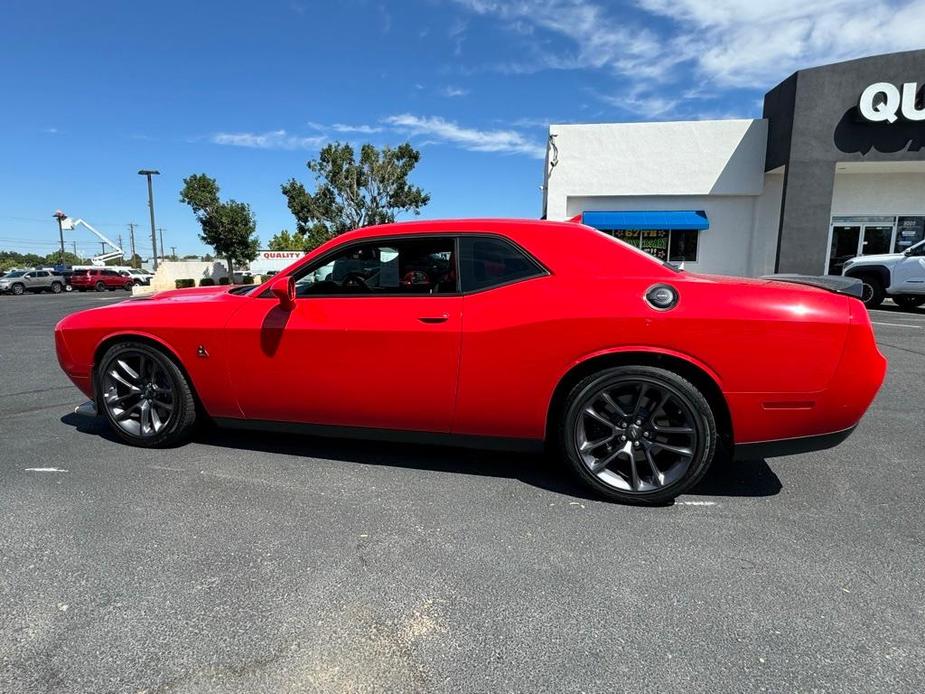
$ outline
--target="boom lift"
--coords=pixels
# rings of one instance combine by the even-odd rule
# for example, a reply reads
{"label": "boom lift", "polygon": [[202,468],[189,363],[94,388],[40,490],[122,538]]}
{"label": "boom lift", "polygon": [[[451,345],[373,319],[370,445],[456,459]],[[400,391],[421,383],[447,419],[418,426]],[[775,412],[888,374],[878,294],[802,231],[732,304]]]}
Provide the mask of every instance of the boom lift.
{"label": "boom lift", "polygon": [[[65,216],[61,220],[61,225],[62,229],[67,231],[74,230],[77,225],[82,225],[96,236],[99,240],[114,249],[110,251],[105,251],[104,245],[104,252],[91,258],[90,261],[94,266],[104,266],[106,261],[116,258],[124,258],[124,253],[123,249],[84,220],[79,218],[75,220],[69,217]],[[58,213],[63,214],[59,209]]]}

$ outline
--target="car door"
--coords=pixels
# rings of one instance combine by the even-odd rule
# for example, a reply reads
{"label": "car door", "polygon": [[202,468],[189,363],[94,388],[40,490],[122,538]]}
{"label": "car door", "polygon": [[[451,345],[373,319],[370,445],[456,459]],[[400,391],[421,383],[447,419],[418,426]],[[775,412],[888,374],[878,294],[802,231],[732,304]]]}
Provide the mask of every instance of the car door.
{"label": "car door", "polygon": [[24,277],[25,286],[27,290],[34,290],[38,288],[41,284],[41,280],[39,278],[39,271],[29,271]]}
{"label": "car door", "polygon": [[450,431],[455,400],[461,333],[461,302],[456,281],[455,239],[449,235],[414,238],[388,238],[344,244],[296,272],[296,307],[286,311],[272,295],[247,299],[227,324],[228,378],[243,415],[249,419],[328,425],[442,432]]}
{"label": "car door", "polygon": [[907,255],[894,266],[891,290],[895,293],[925,293],[925,242],[921,242],[906,251]]}

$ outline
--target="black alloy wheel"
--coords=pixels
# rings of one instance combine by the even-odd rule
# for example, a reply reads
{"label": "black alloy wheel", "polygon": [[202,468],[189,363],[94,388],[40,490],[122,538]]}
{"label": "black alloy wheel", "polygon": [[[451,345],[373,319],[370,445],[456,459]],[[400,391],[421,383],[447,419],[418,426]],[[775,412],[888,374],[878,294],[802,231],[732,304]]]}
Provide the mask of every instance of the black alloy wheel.
{"label": "black alloy wheel", "polygon": [[181,441],[191,433],[196,419],[196,408],[191,388],[185,376],[172,359],[159,350],[145,343],[124,342],[111,347],[100,362],[101,366],[96,375],[99,407],[118,436],[130,444],[145,447],[159,447],[172,445]]}
{"label": "black alloy wheel", "polygon": [[862,293],[861,300],[868,309],[875,309],[881,305],[885,297],[885,292],[881,283],[877,278],[870,276],[861,277],[862,285]]}
{"label": "black alloy wheel", "polygon": [[673,372],[654,367],[626,366],[607,370],[588,377],[574,387],[569,397],[560,437],[560,445],[573,470],[584,483],[610,499],[632,504],[658,504],[670,501],[696,484],[706,472],[714,456],[717,438],[715,419],[708,402],[694,385]]}

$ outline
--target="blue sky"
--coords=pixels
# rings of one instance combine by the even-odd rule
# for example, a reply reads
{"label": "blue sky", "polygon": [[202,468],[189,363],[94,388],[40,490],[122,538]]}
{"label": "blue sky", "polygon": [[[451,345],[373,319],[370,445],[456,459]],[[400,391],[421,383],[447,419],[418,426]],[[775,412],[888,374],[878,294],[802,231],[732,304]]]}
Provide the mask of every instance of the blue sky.
{"label": "blue sky", "polygon": [[[106,234],[127,236],[126,222],[140,224],[139,245],[148,226],[144,180],[134,172],[145,166],[161,170],[155,186],[157,224],[165,229],[165,245],[185,254],[203,252],[193,215],[177,198],[183,176],[204,171],[218,180],[223,194],[252,204],[262,242],[294,223],[278,186],[291,177],[311,182],[305,163],[327,141],[394,145],[408,139],[424,152],[413,180],[432,194],[424,217],[493,216],[538,216],[547,123],[760,117],[760,96],[795,69],[864,55],[923,47],[925,0],[762,0],[638,0],[629,3],[598,0],[345,0],[315,3],[309,0],[120,2],[100,0],[88,3],[4,0],[0,13],[0,69],[5,96],[0,113],[0,248],[47,253],[56,245],[55,209],[86,219]],[[87,252],[99,247],[85,231],[66,236]]]}

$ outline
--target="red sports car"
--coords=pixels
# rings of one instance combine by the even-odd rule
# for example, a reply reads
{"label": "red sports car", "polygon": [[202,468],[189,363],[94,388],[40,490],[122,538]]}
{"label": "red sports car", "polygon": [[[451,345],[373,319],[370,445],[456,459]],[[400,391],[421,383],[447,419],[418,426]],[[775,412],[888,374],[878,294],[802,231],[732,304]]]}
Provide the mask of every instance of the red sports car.
{"label": "red sports car", "polygon": [[661,503],[696,485],[718,454],[750,459],[830,447],[847,438],[874,398],[886,369],[854,279],[791,277],[740,279],[683,272],[599,231],[574,223],[502,220],[459,220],[394,224],[353,231],[331,240],[262,285],[166,291],[67,316],[55,330],[58,359],[67,376],[93,400],[77,410],[105,415],[116,434],[130,444],[149,447],[172,445],[188,436],[199,418],[207,417],[222,425],[487,446],[554,447],[580,480],[609,498],[632,503]]}

